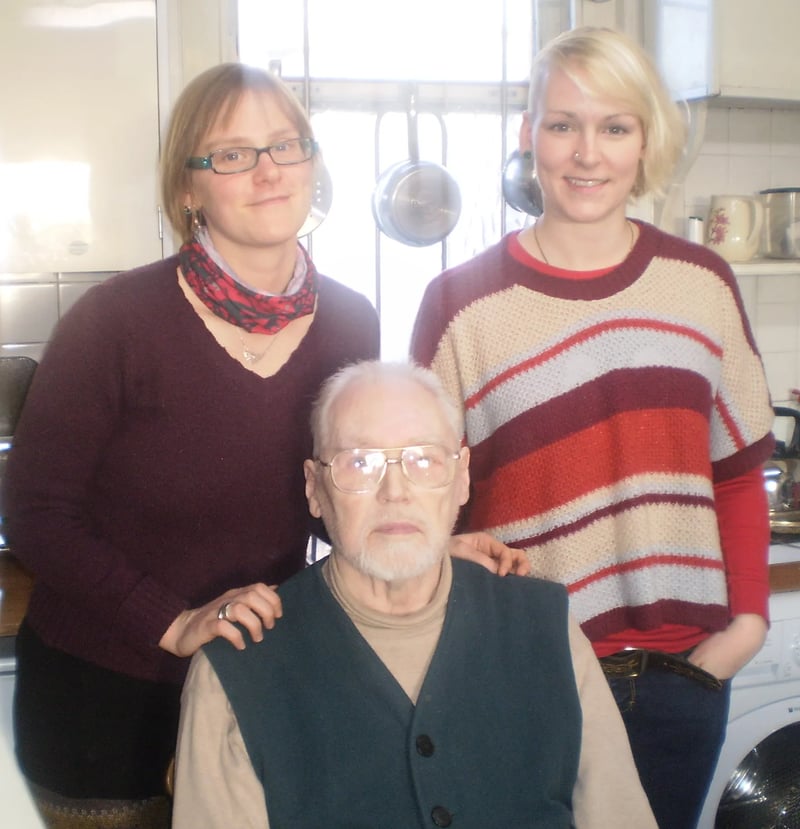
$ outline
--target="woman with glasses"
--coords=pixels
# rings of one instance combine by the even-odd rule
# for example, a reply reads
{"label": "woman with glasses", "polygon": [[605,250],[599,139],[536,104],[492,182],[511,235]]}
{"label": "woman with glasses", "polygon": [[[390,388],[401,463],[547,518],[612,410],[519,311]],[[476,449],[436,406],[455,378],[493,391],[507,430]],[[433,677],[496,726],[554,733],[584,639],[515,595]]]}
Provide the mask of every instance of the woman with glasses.
{"label": "woman with glasses", "polygon": [[[304,495],[303,461],[312,451],[308,415],[321,382],[345,364],[378,356],[378,318],[369,300],[318,272],[296,237],[309,216],[321,160],[308,118],[287,86],[269,73],[239,64],[224,64],[194,78],[177,100],[163,147],[161,179],[164,210],[183,243],[177,255],[114,277],[89,291],[61,321],[39,367],[18,428],[5,479],[11,548],[36,578],[32,598],[17,640],[16,746],[18,759],[49,827],[168,827],[170,818],[165,781],[176,738],[181,685],[191,656],[202,644],[221,636],[238,649],[260,639],[282,613],[275,586],[304,567],[311,524]],[[499,572],[527,570],[527,562],[487,536],[478,534],[453,541],[453,554],[478,560]]]}
{"label": "woman with glasses", "polygon": [[571,605],[603,666],[622,713],[641,778],[661,829],[692,829],[696,824],[725,733],[731,677],[761,648],[766,632],[768,519],[761,464],[772,453],[772,411],[763,369],[732,270],[713,252],[626,216],[631,199],[663,191],[684,144],[684,122],[646,54],[626,37],[608,29],[580,28],[560,35],[535,56],[520,145],[541,185],[544,211],[536,223],[433,281],[427,290],[416,322],[412,352],[417,361],[432,367],[465,403],[473,491],[465,526],[488,531],[527,552],[534,574],[566,584]]}
{"label": "woman with glasses", "polygon": [[267,72],[232,63],[210,69],[190,82],[176,103],[162,153],[162,195],[165,212],[183,242],[177,255],[114,277],[89,291],[61,321],[39,367],[19,427],[6,477],[12,551],[35,576],[33,595],[19,635],[15,723],[17,756],[49,827],[169,827],[165,777],[175,744],[181,684],[192,653],[218,635],[240,648],[264,635],[282,611],[274,586],[304,567],[309,530],[302,463],[312,450],[307,415],[321,382],[344,364],[378,355],[378,316],[366,298],[319,273],[296,237],[309,213],[321,161],[308,118],[286,85]]}

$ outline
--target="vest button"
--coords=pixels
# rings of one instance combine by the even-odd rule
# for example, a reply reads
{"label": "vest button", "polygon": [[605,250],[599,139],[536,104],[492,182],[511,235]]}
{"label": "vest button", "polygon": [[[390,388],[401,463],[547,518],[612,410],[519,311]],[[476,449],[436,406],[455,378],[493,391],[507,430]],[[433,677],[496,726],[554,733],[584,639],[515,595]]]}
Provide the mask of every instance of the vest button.
{"label": "vest button", "polygon": [[452,815],[449,810],[442,806],[435,806],[430,813],[434,824],[438,827],[447,827],[451,826],[453,819]]}
{"label": "vest button", "polygon": [[424,757],[430,757],[434,754],[435,748],[433,742],[429,736],[425,734],[417,736],[415,743],[416,743],[416,749],[419,754]]}

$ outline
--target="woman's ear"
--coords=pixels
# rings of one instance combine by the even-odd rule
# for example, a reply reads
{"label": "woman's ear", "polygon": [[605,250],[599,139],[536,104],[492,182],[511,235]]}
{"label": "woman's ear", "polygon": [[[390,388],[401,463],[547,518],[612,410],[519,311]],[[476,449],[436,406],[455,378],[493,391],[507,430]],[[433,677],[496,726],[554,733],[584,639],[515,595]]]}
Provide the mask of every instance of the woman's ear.
{"label": "woman's ear", "polygon": [[533,147],[532,130],[533,130],[530,112],[523,112],[523,120],[520,128],[519,141],[519,149],[522,154],[532,152]]}

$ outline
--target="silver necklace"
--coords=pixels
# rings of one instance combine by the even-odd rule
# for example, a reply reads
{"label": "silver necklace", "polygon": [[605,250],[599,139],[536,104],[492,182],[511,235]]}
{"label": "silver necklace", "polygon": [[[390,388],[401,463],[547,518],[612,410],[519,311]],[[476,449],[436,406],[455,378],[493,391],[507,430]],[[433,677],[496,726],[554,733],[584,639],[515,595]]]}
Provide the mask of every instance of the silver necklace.
{"label": "silver necklace", "polygon": [[271,335],[268,343],[264,349],[259,353],[248,348],[245,342],[244,335],[241,328],[237,327],[237,330],[242,348],[242,355],[243,359],[248,366],[252,366],[261,361],[274,344],[277,339],[278,333]]}
{"label": "silver necklace", "polygon": [[[544,263],[550,266],[550,263],[543,249],[538,236],[537,228],[538,222],[533,223],[534,238]],[[632,221],[625,220],[630,232],[630,241],[628,249],[626,252],[626,257],[629,254],[633,247],[635,242],[635,234]]]}

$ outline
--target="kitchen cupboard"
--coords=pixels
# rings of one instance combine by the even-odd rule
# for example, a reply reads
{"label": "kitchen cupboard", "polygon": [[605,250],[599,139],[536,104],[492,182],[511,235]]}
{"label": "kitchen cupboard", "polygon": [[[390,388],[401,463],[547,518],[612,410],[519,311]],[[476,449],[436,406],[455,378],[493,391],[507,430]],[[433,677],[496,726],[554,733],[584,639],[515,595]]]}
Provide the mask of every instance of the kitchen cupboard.
{"label": "kitchen cupboard", "polygon": [[800,105],[800,65],[797,60],[797,35],[800,30],[800,4],[795,0],[761,0],[757,3],[747,0],[645,0],[641,24],[643,42],[654,55],[676,96],[692,98],[713,96],[718,104],[746,106]]}
{"label": "kitchen cupboard", "polygon": [[90,0],[55,0],[46,4],[30,0],[4,0],[0,36],[0,107],[4,115],[0,132],[0,273],[117,271],[162,256],[156,180],[159,142],[156,0],[94,2]]}
{"label": "kitchen cupboard", "polygon": [[717,76],[713,91],[724,98],[750,99],[754,102],[765,101],[800,102],[800,65],[797,52],[797,38],[800,31],[800,4],[795,0],[760,0],[756,3],[746,0],[717,0],[714,6],[714,36],[717,44],[716,51]]}
{"label": "kitchen cupboard", "polygon": [[[571,11],[571,25],[598,25],[621,29],[640,41],[653,55],[676,98],[696,99],[710,96],[721,105],[754,106],[791,105],[800,107],[800,66],[797,60],[797,35],[800,30],[800,3],[795,0],[595,0],[562,0],[564,7]],[[537,0],[537,3],[548,4],[555,0]]]}

